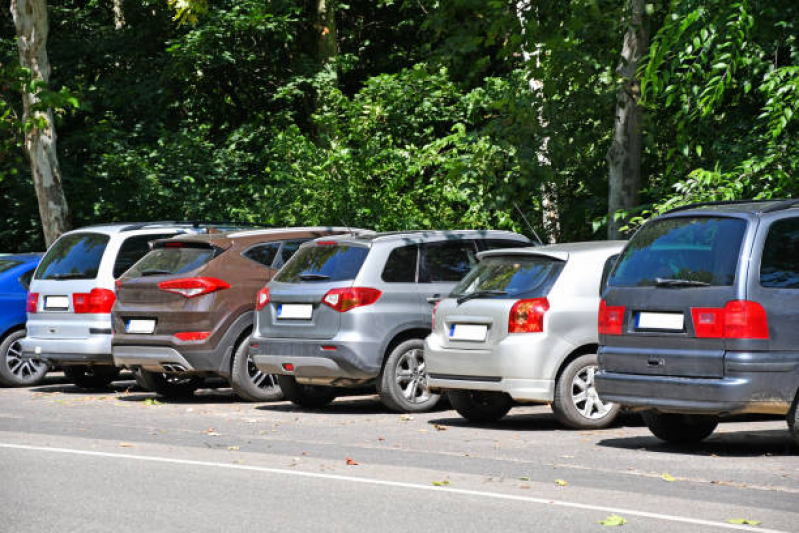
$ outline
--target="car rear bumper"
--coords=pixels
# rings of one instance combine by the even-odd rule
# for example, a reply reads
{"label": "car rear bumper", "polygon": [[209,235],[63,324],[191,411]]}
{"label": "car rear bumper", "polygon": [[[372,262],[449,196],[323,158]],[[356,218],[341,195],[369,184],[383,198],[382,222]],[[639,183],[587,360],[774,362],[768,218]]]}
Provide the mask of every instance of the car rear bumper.
{"label": "car rear bumper", "polygon": [[195,367],[176,349],[164,346],[113,346],[113,358],[115,366],[133,368],[141,367],[145,370],[157,372],[187,372],[196,371]]}
{"label": "car rear bumper", "polygon": [[69,364],[96,364],[113,365],[113,359],[111,353],[111,343],[112,335],[108,333],[94,334],[87,338],[69,339],[57,339],[30,337],[26,337],[20,341],[23,354],[34,359],[40,359],[49,363],[58,365]]}

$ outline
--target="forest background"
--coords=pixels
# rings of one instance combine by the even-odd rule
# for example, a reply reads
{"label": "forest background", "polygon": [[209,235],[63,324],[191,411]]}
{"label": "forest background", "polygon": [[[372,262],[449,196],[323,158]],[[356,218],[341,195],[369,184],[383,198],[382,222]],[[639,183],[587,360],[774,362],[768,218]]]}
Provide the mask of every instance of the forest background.
{"label": "forest background", "polygon": [[[212,220],[276,226],[330,224],[389,230],[420,228],[502,228],[528,233],[522,212],[545,241],[597,239],[627,231],[666,209],[689,202],[799,195],[797,117],[799,110],[799,4],[794,0],[753,1],[521,0],[47,0],[49,32],[46,49],[53,70],[46,84],[20,62],[13,7],[0,18],[0,210],[0,251],[44,250],[45,240],[25,139],[50,125],[57,133],[56,157],[69,213],[59,230],[99,222],[147,220]],[[23,93],[33,97],[33,109],[52,110],[50,124],[24,113]],[[609,202],[614,186],[622,201]]]}

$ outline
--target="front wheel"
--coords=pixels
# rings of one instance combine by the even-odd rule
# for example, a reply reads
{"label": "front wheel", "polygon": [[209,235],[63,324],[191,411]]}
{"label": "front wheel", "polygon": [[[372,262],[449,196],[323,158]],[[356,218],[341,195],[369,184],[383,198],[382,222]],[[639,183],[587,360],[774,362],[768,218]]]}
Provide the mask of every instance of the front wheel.
{"label": "front wheel", "polygon": [[663,413],[653,411],[647,411],[641,414],[644,422],[652,433],[661,440],[674,444],[694,444],[703,440],[713,432],[718,424],[718,417],[711,415],[702,415]]}
{"label": "front wheel", "polygon": [[306,408],[312,409],[316,409],[324,407],[333,401],[337,395],[335,387],[305,385],[297,382],[295,377],[286,375],[278,375],[278,384],[285,398],[296,405]]}
{"label": "front wheel", "polygon": [[42,382],[49,368],[47,364],[38,360],[23,357],[20,340],[24,338],[26,334],[25,330],[18,330],[7,335],[0,345],[0,385],[14,387],[35,386]]}
{"label": "front wheel", "polygon": [[440,394],[432,393],[428,388],[424,349],[424,341],[420,339],[412,339],[404,342],[395,347],[388,356],[384,364],[383,370],[378,382],[378,391],[384,405],[395,412],[423,412],[434,408],[440,399]]}
{"label": "front wheel", "polygon": [[249,335],[236,347],[233,358],[231,372],[231,384],[234,391],[242,400],[254,402],[277,401],[283,399],[283,393],[277,380],[277,376],[268,374],[261,371],[256,367],[249,354]]}
{"label": "front wheel", "polygon": [[452,405],[461,416],[473,422],[493,422],[498,420],[505,416],[513,406],[513,400],[508,394],[500,392],[474,391],[467,390],[448,391],[448,397]]}
{"label": "front wheel", "polygon": [[115,380],[119,376],[120,370],[119,368],[112,366],[74,365],[64,367],[64,373],[67,379],[68,379],[80,388],[89,389],[100,389],[107,388],[111,382]]}
{"label": "front wheel", "polygon": [[789,430],[794,441],[799,446],[799,393],[797,393],[797,396],[793,403],[792,407],[788,414],[787,419]]}
{"label": "front wheel", "polygon": [[598,396],[594,382],[594,376],[598,367],[597,354],[585,354],[576,358],[565,367],[555,385],[555,392],[552,407],[553,412],[558,421],[568,427],[576,429],[600,429],[609,426],[616,418],[620,409],[618,405],[604,401]]}
{"label": "front wheel", "polygon": [[195,376],[185,376],[178,374],[169,374],[149,371],[141,369],[140,376],[142,381],[147,389],[167,398],[184,398],[191,397],[201,384],[203,379]]}

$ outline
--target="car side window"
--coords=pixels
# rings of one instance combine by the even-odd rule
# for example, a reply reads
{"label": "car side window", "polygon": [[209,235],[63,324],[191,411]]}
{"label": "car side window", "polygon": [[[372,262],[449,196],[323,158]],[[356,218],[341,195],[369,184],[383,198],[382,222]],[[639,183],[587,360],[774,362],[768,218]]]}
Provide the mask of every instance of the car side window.
{"label": "car side window", "polygon": [[35,271],[35,268],[33,268],[24,273],[20,276],[19,276],[18,280],[20,284],[25,290],[29,290],[33,275]]}
{"label": "car side window", "polygon": [[250,248],[243,253],[245,257],[262,265],[267,267],[271,267],[276,257],[280,247],[280,242],[272,242],[254,246]]}
{"label": "car side window", "polygon": [[302,244],[306,242],[311,239],[302,239],[304,240],[285,241],[282,246],[279,257],[278,262],[274,265],[276,269],[280,267],[284,264],[296,253],[300,246]]}
{"label": "car side window", "polygon": [[477,264],[476,255],[476,246],[473,241],[463,240],[464,241],[429,243],[424,246],[423,267],[423,278],[419,281],[430,282],[458,282]]}
{"label": "car side window", "polygon": [[418,245],[410,245],[394,248],[389,255],[382,273],[381,277],[384,282],[395,283],[412,283],[416,282],[417,276]]}
{"label": "car side window", "polygon": [[776,221],[771,225],[765,242],[761,261],[760,276],[761,286],[769,288],[778,288],[799,289],[799,218],[790,218]]}
{"label": "car side window", "polygon": [[609,257],[606,261],[603,268],[600,286],[599,287],[599,293],[601,297],[607,285],[608,279],[612,270],[612,269],[620,255],[621,254],[614,254]]}
{"label": "car side window", "polygon": [[156,240],[174,237],[179,233],[170,233],[166,234],[153,234],[132,236],[126,239],[122,244],[117,255],[113,270],[113,274],[114,278],[118,278],[134,264],[150,251],[149,243]]}

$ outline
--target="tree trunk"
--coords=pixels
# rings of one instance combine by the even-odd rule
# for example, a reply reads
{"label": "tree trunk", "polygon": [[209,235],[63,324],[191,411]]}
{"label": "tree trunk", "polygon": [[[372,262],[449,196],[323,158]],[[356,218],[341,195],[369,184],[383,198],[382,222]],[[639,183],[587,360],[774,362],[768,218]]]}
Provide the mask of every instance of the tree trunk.
{"label": "tree trunk", "polygon": [[25,149],[29,158],[46,245],[49,246],[56,238],[69,229],[68,208],[62,185],[61,174],[56,151],[56,134],[52,109],[37,110],[39,85],[48,83],[50,71],[46,48],[49,27],[46,0],[11,0],[10,10],[15,24],[21,66],[30,70],[32,83],[23,89],[23,123],[25,127]]}
{"label": "tree trunk", "polygon": [[609,168],[608,239],[617,239],[624,236],[620,229],[627,222],[622,218],[617,219],[616,212],[620,210],[628,210],[638,206],[641,183],[642,122],[643,110],[639,104],[640,92],[640,84],[636,72],[648,46],[648,32],[644,23],[645,7],[645,0],[629,0],[630,20],[625,36],[620,62],[617,68],[617,72],[623,80],[617,98],[614,128],[612,144],[607,153],[607,160]]}
{"label": "tree trunk", "polygon": [[115,29],[118,30],[122,29],[125,25],[125,21],[123,5],[123,0],[112,0],[112,8],[114,17],[114,21]]}
{"label": "tree trunk", "polygon": [[315,27],[318,33],[317,40],[317,51],[319,60],[322,65],[326,65],[339,54],[337,30],[333,0],[316,0],[316,13],[317,21]]}

